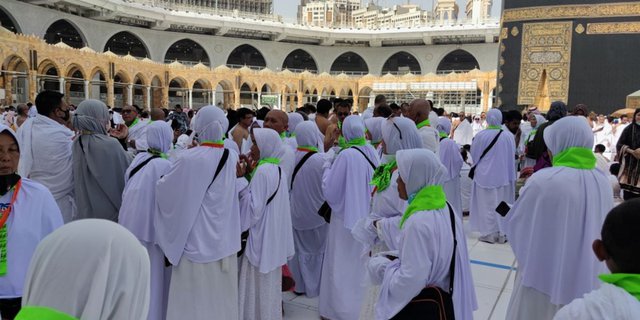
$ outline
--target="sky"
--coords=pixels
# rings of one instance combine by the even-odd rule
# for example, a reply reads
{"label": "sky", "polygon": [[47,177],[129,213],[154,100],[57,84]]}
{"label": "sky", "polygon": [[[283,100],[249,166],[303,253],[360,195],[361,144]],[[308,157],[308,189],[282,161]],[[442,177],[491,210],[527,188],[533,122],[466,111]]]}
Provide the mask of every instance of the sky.
{"label": "sky", "polygon": [[[286,21],[294,22],[297,14],[297,8],[301,0],[273,0],[275,13],[284,17]],[[396,4],[406,4],[408,0],[373,0],[375,2],[384,7],[390,7]],[[410,4],[418,4],[424,9],[431,9],[435,0],[409,0]],[[492,17],[499,17],[502,4],[502,0],[493,0],[492,11]],[[464,12],[467,0],[456,0],[462,13]],[[363,4],[367,4],[370,0],[363,0]]]}

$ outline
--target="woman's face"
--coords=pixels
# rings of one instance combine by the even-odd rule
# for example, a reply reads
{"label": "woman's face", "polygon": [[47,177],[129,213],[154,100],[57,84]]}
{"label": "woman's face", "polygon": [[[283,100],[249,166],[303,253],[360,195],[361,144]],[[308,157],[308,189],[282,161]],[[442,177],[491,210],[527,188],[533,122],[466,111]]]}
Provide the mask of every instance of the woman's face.
{"label": "woman's face", "polygon": [[251,152],[251,155],[254,160],[259,160],[260,158],[260,151],[259,149],[253,133],[252,132],[250,136],[251,138],[252,144],[250,152]]}
{"label": "woman's face", "polygon": [[400,176],[398,176],[397,183],[397,190],[398,188],[399,197],[404,200],[408,200],[408,194],[407,196],[406,186],[404,182]]}
{"label": "woman's face", "polygon": [[15,173],[17,171],[20,155],[19,149],[17,144],[14,138],[10,134],[6,133],[2,133],[0,136],[0,175],[7,175]]}

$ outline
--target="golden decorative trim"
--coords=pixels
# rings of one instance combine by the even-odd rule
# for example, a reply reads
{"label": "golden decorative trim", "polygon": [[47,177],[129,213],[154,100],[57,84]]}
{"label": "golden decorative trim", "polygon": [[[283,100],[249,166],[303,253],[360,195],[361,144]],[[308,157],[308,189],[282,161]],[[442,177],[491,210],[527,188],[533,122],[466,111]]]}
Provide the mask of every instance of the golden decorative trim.
{"label": "golden decorative trim", "polygon": [[529,23],[523,24],[522,48],[518,94],[518,105],[547,105],[549,101],[568,101],[571,52],[573,29],[573,21],[565,22]]}
{"label": "golden decorative trim", "polygon": [[599,4],[571,5],[543,6],[537,7],[530,7],[504,10],[502,18],[504,22],[561,19],[586,18],[624,17],[640,16],[640,2],[618,2],[616,3]]}
{"label": "golden decorative trim", "polygon": [[575,32],[579,34],[580,34],[584,33],[585,29],[583,25],[582,24],[578,24],[576,28],[575,27]]}
{"label": "golden decorative trim", "polygon": [[502,39],[506,39],[508,36],[508,28],[503,28],[501,29],[500,38]]}
{"label": "golden decorative trim", "polygon": [[600,23],[587,23],[587,34],[595,35],[602,34],[635,34],[640,33],[640,22],[636,21],[632,21],[628,22],[622,22]]}
{"label": "golden decorative trim", "polygon": [[513,27],[511,31],[511,35],[514,37],[517,37],[519,34],[519,29],[517,27]]}

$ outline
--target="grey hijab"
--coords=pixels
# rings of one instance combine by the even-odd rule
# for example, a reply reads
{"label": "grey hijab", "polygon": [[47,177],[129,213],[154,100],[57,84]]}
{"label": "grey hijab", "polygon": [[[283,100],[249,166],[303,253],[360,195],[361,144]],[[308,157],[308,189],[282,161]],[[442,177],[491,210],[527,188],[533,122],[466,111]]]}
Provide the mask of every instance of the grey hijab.
{"label": "grey hijab", "polygon": [[107,135],[106,126],[109,122],[109,115],[105,104],[97,100],[84,100],[78,107],[74,115],[73,122],[74,128],[80,132],[73,145],[73,168],[76,204],[77,210],[73,220],[88,218],[99,218],[117,221],[118,214],[121,204],[122,192],[124,188],[124,174],[131,161],[131,157],[123,148],[117,140]]}

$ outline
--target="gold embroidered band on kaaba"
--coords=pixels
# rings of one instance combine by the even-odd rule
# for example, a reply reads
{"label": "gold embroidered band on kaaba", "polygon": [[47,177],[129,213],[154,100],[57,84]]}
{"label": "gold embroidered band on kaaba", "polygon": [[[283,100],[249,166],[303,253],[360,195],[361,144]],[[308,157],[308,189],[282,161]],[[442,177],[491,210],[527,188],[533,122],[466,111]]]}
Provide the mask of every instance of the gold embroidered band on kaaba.
{"label": "gold embroidered band on kaaba", "polygon": [[640,16],[640,2],[620,2],[603,4],[579,5],[564,5],[550,6],[530,7],[511,9],[505,9],[502,18],[504,22],[563,19],[588,18],[628,17]]}
{"label": "gold embroidered band on kaaba", "polygon": [[587,34],[591,35],[608,34],[635,34],[640,33],[640,22],[630,22],[620,22],[598,23],[587,23]]}

